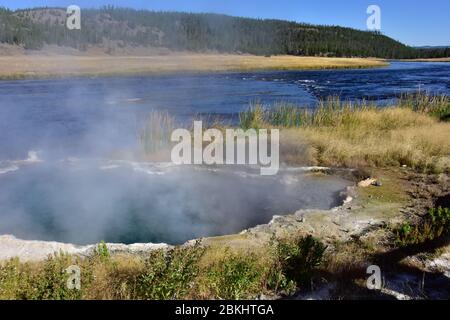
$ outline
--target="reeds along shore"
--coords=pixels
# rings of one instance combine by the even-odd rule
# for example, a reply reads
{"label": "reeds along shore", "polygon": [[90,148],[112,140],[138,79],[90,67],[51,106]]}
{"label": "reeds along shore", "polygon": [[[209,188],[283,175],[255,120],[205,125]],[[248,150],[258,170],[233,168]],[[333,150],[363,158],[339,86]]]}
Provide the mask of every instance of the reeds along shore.
{"label": "reeds along shore", "polygon": [[[307,108],[286,103],[279,103],[275,105],[264,105],[260,103],[252,103],[248,109],[239,114],[239,126],[244,129],[281,128],[280,159],[286,165],[315,165],[358,168],[363,167],[408,167],[420,172],[439,173],[450,172],[450,99],[445,96],[433,96],[423,93],[417,93],[403,96],[384,107],[377,106],[373,103],[364,101],[358,103],[341,101],[336,96],[320,101],[315,108]],[[149,155],[170,144],[170,137],[168,133],[176,122],[168,113],[152,113],[140,137],[143,148]],[[221,129],[231,126],[225,121],[215,120],[209,126]]]}
{"label": "reeds along shore", "polygon": [[245,128],[256,127],[278,127],[283,129],[280,142],[282,158],[285,162],[305,164],[346,167],[377,167],[406,166],[422,172],[450,172],[450,166],[450,99],[445,96],[433,96],[421,93],[402,96],[390,105],[383,107],[378,107],[371,103],[363,101],[359,103],[343,102],[334,97],[319,102],[315,109],[308,109],[286,104],[282,104],[269,108],[257,103],[251,106],[248,110],[241,113],[240,118],[241,126]]}

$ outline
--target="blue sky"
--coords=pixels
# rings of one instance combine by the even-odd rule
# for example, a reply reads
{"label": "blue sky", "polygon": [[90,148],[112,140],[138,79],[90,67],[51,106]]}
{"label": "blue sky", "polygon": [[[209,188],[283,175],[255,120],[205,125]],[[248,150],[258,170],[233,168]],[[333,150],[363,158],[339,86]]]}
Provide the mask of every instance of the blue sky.
{"label": "blue sky", "polygon": [[194,12],[211,12],[242,16],[262,18],[277,18],[319,24],[348,26],[359,29],[366,29],[366,21],[368,16],[365,11],[369,5],[374,4],[380,6],[382,15],[382,32],[387,35],[410,45],[450,45],[450,0],[444,0],[339,0],[0,0],[0,5],[11,9],[40,6],[61,6],[65,7],[71,4],[75,4],[83,8],[99,7],[107,4],[124,7],[142,8],[153,10],[170,10]]}

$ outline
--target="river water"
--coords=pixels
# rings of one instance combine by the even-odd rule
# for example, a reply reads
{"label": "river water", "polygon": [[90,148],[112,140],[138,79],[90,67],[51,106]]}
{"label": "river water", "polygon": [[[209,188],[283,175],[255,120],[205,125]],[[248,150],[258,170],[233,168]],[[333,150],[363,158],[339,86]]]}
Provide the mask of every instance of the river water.
{"label": "river water", "polygon": [[224,119],[236,118],[237,113],[247,108],[252,101],[259,101],[268,105],[278,102],[290,102],[303,106],[313,106],[319,98],[338,95],[344,100],[369,99],[383,104],[402,93],[420,90],[438,94],[450,94],[450,63],[419,63],[393,62],[389,67],[366,70],[292,71],[238,73],[222,73],[195,75],[179,75],[46,80],[0,81],[0,159],[24,159],[30,150],[38,150],[47,155],[64,156],[102,155],[113,150],[136,143],[136,134],[142,120],[151,110],[165,110],[177,118],[186,120],[199,115],[220,116]]}

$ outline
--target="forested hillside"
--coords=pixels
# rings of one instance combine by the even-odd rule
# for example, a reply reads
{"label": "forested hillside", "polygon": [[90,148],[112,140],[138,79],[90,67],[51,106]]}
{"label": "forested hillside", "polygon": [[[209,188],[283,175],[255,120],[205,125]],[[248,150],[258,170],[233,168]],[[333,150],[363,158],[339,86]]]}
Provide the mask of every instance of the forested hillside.
{"label": "forested hillside", "polygon": [[212,14],[197,14],[166,12],[156,12],[108,7],[100,9],[82,11],[82,22],[81,30],[68,30],[65,26],[66,14],[65,9],[45,8],[14,11],[0,8],[0,42],[22,46],[26,49],[41,49],[46,43],[86,50],[89,45],[97,46],[112,42],[119,46],[135,46],[164,47],[176,51],[184,50],[200,52],[213,50],[228,53],[247,53],[261,55],[283,54],[313,56],[404,58],[425,58],[450,56],[450,48],[426,49],[412,48],[379,33],[369,32],[334,26],[320,26],[284,21],[243,18]]}

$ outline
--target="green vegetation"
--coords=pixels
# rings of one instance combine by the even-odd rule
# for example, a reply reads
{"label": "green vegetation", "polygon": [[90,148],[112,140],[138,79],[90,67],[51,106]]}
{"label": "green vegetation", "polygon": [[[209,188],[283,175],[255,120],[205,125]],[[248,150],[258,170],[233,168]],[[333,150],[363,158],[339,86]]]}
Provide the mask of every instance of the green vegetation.
{"label": "green vegetation", "polygon": [[29,263],[21,264],[18,259],[12,259],[0,264],[0,299],[23,299],[28,300],[33,299],[42,300],[77,299],[81,298],[81,292],[76,290],[72,290],[68,288],[67,283],[70,274],[66,272],[66,268],[75,263],[74,258],[62,253],[58,255],[50,256],[38,270],[35,265]]}
{"label": "green vegetation", "polygon": [[234,253],[228,253],[225,257],[213,262],[207,272],[207,277],[205,286],[212,296],[221,299],[242,299],[250,296],[248,294],[257,295],[262,288],[262,278],[268,273],[261,264],[257,256],[253,254],[246,256]]}
{"label": "green vegetation", "polygon": [[[252,103],[248,109],[240,113],[239,119],[241,127],[245,129],[252,128],[256,129],[269,125],[284,128],[313,127],[348,126],[357,125],[358,112],[375,111],[379,110],[379,107],[369,101],[356,102],[342,101],[337,97],[332,96],[319,101],[316,107],[312,109],[291,104],[282,103],[278,103],[273,106],[265,106],[258,102]],[[421,114],[426,114],[436,118],[442,121],[450,120],[450,98],[444,95],[438,96],[434,96],[419,92],[400,96],[391,108],[405,108]],[[386,130],[398,123],[388,123],[386,127]]]}
{"label": "green vegetation", "polygon": [[319,241],[311,236],[304,237],[288,242],[282,242],[277,245],[277,255],[284,274],[286,275],[287,279],[293,281],[298,284],[307,284],[310,279],[311,279],[314,268],[318,267],[322,262],[324,252],[328,248]]}
{"label": "green vegetation", "polygon": [[264,127],[268,122],[267,116],[269,111],[264,108],[264,106],[259,103],[255,103],[250,106],[250,108],[245,111],[239,113],[239,126],[245,130],[250,129],[254,129],[256,130]]}
{"label": "green vegetation", "polygon": [[199,272],[198,262],[204,252],[204,248],[201,248],[198,241],[194,246],[185,248],[176,248],[171,251],[165,252],[162,250],[155,251],[151,253],[150,257],[145,260],[144,265],[144,273],[138,276],[137,287],[137,298],[146,299],[180,299],[188,294],[193,284],[194,279],[198,276]]}
{"label": "green vegetation", "polygon": [[101,241],[98,245],[95,251],[95,255],[102,261],[104,262],[109,261],[110,257],[110,254],[108,249],[104,241]]}
{"label": "green vegetation", "polygon": [[428,49],[418,49],[407,46],[377,32],[367,32],[343,27],[314,25],[285,21],[242,18],[213,14],[197,14],[170,12],[154,12],[113,7],[109,6],[100,9],[90,10],[84,9],[81,30],[70,31],[65,26],[66,10],[59,8],[43,8],[12,11],[0,8],[0,42],[24,46],[29,49],[41,49],[46,43],[86,50],[89,45],[106,45],[110,54],[117,48],[139,45],[143,46],[164,47],[174,50],[202,51],[213,50],[230,53],[248,53],[260,55],[269,55],[282,54],[308,56],[404,58],[438,58],[450,56],[450,48]]}
{"label": "green vegetation", "polygon": [[[261,255],[228,249],[222,251],[204,246],[199,242],[189,246],[183,246],[172,249],[152,251],[147,257],[123,256],[110,255],[105,243],[100,243],[91,257],[79,258],[63,254],[49,256],[46,261],[21,263],[17,258],[0,263],[0,299],[189,299],[193,298],[214,299],[237,299],[254,298],[261,293],[274,294],[291,293],[296,287],[296,283],[301,285],[313,276],[313,270],[320,265],[325,248],[319,241],[309,237],[275,241],[268,251],[277,254]],[[72,265],[80,266],[81,273],[81,290],[69,289],[66,284],[70,274],[65,270]]]}
{"label": "green vegetation", "polygon": [[440,207],[436,209],[430,209],[425,217],[423,217],[419,223],[413,224],[409,222],[404,223],[401,227],[394,231],[396,237],[395,244],[401,247],[412,245],[422,244],[428,241],[432,241],[446,235],[450,235],[450,209]]}
{"label": "green vegetation", "polygon": [[424,114],[428,114],[442,121],[450,121],[450,101],[449,97],[444,95],[438,96],[433,96],[419,92],[417,93],[403,95],[399,100],[397,104],[401,107],[408,108],[416,112]]}

